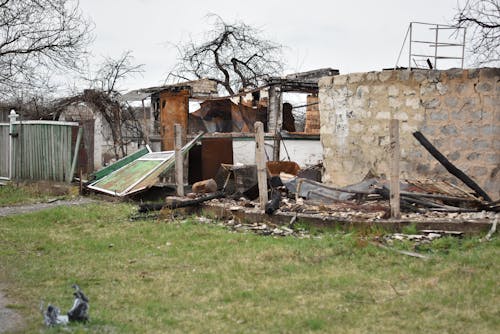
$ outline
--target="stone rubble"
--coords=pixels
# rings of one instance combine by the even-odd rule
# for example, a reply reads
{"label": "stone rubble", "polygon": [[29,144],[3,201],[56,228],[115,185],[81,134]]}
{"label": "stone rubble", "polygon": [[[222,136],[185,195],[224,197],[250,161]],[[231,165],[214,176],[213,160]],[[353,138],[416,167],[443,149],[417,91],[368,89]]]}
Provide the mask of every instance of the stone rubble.
{"label": "stone rubble", "polygon": [[[213,224],[224,227],[233,232],[242,233],[254,233],[259,235],[277,237],[294,237],[303,239],[312,237],[307,230],[300,228],[292,228],[285,226],[277,226],[266,223],[255,222],[253,223],[240,223],[233,219],[220,221],[201,216],[195,218],[196,221],[202,224]],[[313,238],[319,238],[317,235]]]}

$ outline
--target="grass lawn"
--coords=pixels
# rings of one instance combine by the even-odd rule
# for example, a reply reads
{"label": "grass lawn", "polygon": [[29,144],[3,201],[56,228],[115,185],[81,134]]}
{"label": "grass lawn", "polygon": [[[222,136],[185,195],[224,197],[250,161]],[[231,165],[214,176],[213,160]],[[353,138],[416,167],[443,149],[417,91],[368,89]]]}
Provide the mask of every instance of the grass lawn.
{"label": "grass lawn", "polygon": [[0,207],[6,206],[35,203],[38,202],[44,202],[50,199],[66,199],[77,195],[78,191],[76,187],[72,187],[64,183],[46,182],[33,182],[31,183],[22,183],[18,185],[14,183],[10,183],[0,186]]}
{"label": "grass lawn", "polygon": [[27,325],[23,332],[68,332],[60,328],[44,329],[38,308],[41,299],[56,304],[65,312],[72,306],[71,284],[78,283],[90,299],[90,322],[85,325],[70,325],[70,332],[121,333],[250,333],[254,332],[283,333],[327,332],[334,333],[497,333],[500,327],[499,266],[499,242],[497,237],[486,243],[479,243],[477,239],[439,239],[424,250],[432,259],[427,261],[392,252],[370,245],[357,233],[325,233],[318,239],[275,238],[233,233],[214,225],[203,225],[188,221],[179,222],[129,221],[128,216],[135,208],[127,204],[95,204],[83,207],[60,207],[36,213],[0,218],[0,281],[6,281],[11,288],[9,296],[16,302],[10,306],[26,317]]}

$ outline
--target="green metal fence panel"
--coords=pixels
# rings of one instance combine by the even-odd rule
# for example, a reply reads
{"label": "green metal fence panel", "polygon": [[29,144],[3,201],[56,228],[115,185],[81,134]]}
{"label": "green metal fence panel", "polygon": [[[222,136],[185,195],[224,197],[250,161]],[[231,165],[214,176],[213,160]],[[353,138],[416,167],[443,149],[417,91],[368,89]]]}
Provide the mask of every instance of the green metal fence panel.
{"label": "green metal fence panel", "polygon": [[5,179],[9,177],[9,124],[5,124],[1,123],[0,126],[0,178],[5,178]]}
{"label": "green metal fence panel", "polygon": [[70,174],[71,168],[73,150],[72,143],[72,128],[78,127],[78,123],[66,122],[40,121],[26,121],[24,122],[14,122],[16,136],[13,139],[13,178],[17,179],[65,181],[66,177]]}

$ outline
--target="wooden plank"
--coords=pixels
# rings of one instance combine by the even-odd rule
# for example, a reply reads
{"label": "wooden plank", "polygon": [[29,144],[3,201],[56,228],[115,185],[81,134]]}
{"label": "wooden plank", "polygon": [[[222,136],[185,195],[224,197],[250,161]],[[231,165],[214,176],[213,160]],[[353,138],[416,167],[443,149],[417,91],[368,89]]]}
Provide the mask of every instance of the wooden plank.
{"label": "wooden plank", "polygon": [[257,173],[259,192],[259,198],[260,206],[261,210],[265,210],[265,206],[268,200],[268,198],[266,160],[264,142],[264,130],[262,122],[256,122],[255,125],[256,132],[255,137],[256,146],[255,153],[255,157],[257,168]]}
{"label": "wooden plank", "polygon": [[391,119],[389,128],[390,134],[390,196],[391,218],[398,219],[401,217],[400,208],[400,164],[400,154],[399,131],[399,120],[395,119]]}
{"label": "wooden plank", "polygon": [[175,177],[177,192],[177,196],[184,196],[184,178],[183,174],[184,170],[184,160],[181,149],[182,149],[182,129],[181,125],[176,123],[174,126],[174,135],[175,157]]}
{"label": "wooden plank", "polygon": [[72,181],[76,166],[78,159],[78,155],[80,146],[80,142],[82,137],[83,132],[83,128],[79,127],[76,141],[74,151],[72,162],[68,176],[66,178],[66,182],[70,183]]}

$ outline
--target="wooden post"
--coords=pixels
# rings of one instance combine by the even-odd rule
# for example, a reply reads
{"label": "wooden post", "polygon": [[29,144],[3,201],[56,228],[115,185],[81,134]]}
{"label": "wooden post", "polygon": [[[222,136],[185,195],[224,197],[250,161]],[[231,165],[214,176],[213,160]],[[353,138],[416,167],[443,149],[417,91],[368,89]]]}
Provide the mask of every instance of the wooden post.
{"label": "wooden post", "polygon": [[262,122],[255,122],[255,128],[256,132],[255,137],[256,146],[255,153],[255,158],[257,167],[257,171],[259,194],[259,198],[261,210],[265,210],[265,206],[268,200],[267,183],[266,158],[265,154],[264,139],[264,128]]}
{"label": "wooden post", "polygon": [[268,119],[268,132],[272,134],[274,138],[273,151],[273,161],[280,161],[280,133],[282,126],[282,96],[280,87],[276,85],[272,85],[269,89],[269,96]]}
{"label": "wooden post", "polygon": [[72,162],[69,173],[66,177],[66,182],[71,183],[72,179],[73,181],[73,176],[75,172],[76,166],[78,159],[80,144],[82,138],[83,132],[83,127],[79,126],[78,132],[75,145],[74,154]]}
{"label": "wooden post", "polygon": [[399,120],[395,119],[391,119],[389,128],[390,136],[390,196],[391,218],[399,219],[401,217],[400,210],[400,164],[399,166],[400,158],[399,128]]}
{"label": "wooden post", "polygon": [[[143,118],[143,131],[145,143],[147,146],[149,143],[149,126],[147,118],[145,104],[143,98],[142,102]],[[151,106],[150,108],[150,116],[151,114]]]}
{"label": "wooden post", "polygon": [[183,174],[184,170],[183,162],[184,158],[181,150],[182,148],[182,128],[180,124],[174,124],[175,158],[175,176],[177,191],[177,196],[184,196],[184,178]]}

